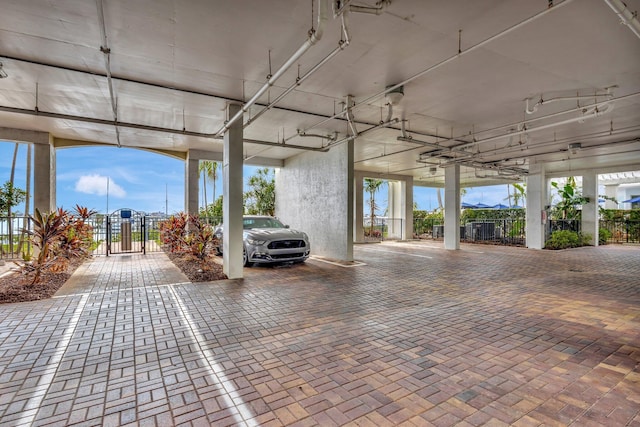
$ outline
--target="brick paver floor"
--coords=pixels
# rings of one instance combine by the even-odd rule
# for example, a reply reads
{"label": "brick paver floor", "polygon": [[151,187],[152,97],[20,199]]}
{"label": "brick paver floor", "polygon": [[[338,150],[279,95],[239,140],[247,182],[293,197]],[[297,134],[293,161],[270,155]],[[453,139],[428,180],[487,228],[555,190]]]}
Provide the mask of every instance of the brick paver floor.
{"label": "brick paver floor", "polygon": [[310,259],[305,265],[245,268],[245,280],[192,284],[162,254],[98,257],[80,267],[56,297],[45,301],[0,306],[0,426],[33,425],[146,425],[385,426],[515,425],[640,426],[640,247],[607,246],[554,252],[464,244],[461,251],[450,252],[433,242],[401,242],[356,246],[356,258],[367,265],[344,267]]}

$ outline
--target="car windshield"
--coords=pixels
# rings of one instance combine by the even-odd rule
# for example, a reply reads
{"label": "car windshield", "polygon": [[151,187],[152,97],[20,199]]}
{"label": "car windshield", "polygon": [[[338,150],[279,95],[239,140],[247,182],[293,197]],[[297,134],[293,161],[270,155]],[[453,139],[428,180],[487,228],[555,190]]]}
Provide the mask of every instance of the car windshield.
{"label": "car windshield", "polygon": [[243,218],[243,229],[266,228],[285,228],[285,226],[278,220],[274,218]]}

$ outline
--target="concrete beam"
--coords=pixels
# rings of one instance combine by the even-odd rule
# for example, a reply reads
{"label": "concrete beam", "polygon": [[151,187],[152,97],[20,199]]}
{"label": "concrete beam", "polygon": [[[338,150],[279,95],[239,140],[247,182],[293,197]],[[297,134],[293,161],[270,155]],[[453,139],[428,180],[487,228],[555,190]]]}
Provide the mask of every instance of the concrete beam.
{"label": "concrete beam", "polygon": [[0,127],[0,139],[11,141],[20,142],[24,142],[38,144],[50,145],[51,143],[49,133],[45,132],[11,128],[4,127]]}

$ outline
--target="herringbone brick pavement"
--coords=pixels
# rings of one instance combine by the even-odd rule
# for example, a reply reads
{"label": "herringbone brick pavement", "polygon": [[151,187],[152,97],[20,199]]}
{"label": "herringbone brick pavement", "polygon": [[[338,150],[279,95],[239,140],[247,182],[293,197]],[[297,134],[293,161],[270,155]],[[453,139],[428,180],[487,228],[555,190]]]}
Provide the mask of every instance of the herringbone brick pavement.
{"label": "herringbone brick pavement", "polygon": [[557,251],[536,251],[519,248],[463,245],[461,251],[447,252],[436,242],[403,242],[356,246],[356,258],[367,265],[343,267],[311,259],[304,265],[245,268],[245,280],[192,284],[161,254],[98,257],[80,267],[66,286],[51,300],[0,306],[0,426],[132,425],[245,425],[286,426],[375,425],[440,426],[517,425],[640,426],[640,247],[613,246]]}

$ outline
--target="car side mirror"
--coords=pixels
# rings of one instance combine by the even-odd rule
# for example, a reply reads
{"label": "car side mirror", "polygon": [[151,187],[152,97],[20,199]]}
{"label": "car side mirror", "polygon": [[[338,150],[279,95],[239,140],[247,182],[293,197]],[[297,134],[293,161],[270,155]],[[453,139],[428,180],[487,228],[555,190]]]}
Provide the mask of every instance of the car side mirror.
{"label": "car side mirror", "polygon": [[285,226],[283,227],[287,229],[291,227],[289,225],[285,225]]}

